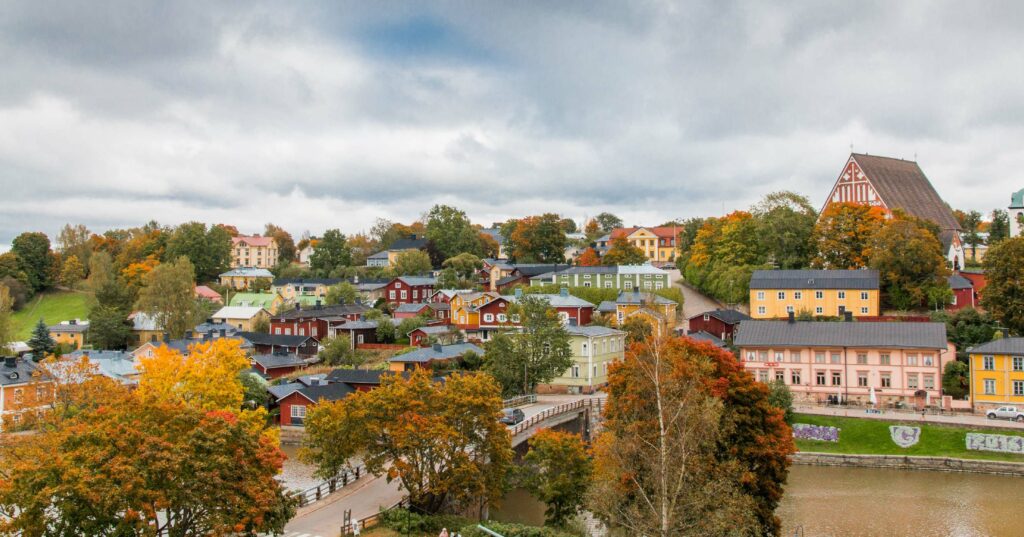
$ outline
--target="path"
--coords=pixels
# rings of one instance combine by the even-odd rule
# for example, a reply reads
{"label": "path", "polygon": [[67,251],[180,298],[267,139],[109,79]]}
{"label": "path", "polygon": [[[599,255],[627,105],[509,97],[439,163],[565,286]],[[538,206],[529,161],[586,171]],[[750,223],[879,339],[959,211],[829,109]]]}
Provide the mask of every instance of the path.
{"label": "path", "polygon": [[980,427],[1001,428],[1024,430],[1024,424],[1007,420],[991,420],[983,416],[964,414],[927,414],[923,416],[919,413],[884,410],[880,414],[866,413],[864,408],[855,408],[808,406],[794,405],[794,412],[798,413],[831,416],[885,420],[897,420]]}

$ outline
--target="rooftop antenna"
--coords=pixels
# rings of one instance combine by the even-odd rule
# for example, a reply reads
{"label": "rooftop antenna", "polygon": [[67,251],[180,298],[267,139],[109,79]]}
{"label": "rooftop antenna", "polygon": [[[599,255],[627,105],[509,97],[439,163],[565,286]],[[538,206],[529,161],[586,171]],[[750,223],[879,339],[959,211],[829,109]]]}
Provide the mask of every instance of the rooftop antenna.
{"label": "rooftop antenna", "polygon": [[851,141],[849,145],[850,151],[852,154],[854,151],[854,145],[852,141]]}

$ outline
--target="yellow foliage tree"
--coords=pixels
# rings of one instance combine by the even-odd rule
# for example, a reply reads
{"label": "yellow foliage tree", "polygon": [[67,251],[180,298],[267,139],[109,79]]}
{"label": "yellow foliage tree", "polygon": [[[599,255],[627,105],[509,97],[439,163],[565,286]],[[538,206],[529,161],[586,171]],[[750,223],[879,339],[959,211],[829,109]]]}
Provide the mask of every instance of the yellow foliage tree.
{"label": "yellow foliage tree", "polygon": [[238,374],[251,366],[237,340],[219,339],[205,343],[197,343],[189,347],[189,351],[184,355],[176,350],[163,346],[156,349],[151,357],[140,357],[139,362],[140,378],[138,390],[142,399],[163,402],[181,402],[206,410],[221,410],[236,411],[242,406],[244,389]]}

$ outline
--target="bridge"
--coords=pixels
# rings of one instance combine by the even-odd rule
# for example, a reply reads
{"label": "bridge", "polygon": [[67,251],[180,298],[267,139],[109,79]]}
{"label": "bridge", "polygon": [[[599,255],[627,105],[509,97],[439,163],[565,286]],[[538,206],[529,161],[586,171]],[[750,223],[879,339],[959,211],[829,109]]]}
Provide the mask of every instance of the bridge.
{"label": "bridge", "polygon": [[[335,492],[300,508],[297,514],[285,528],[285,537],[324,537],[337,535],[346,511],[350,511],[352,520],[362,520],[377,515],[382,507],[388,508],[397,505],[403,500],[404,494],[396,480],[389,484],[384,477],[377,477],[363,472],[356,478],[348,481]],[[512,446],[520,453],[524,453],[527,440],[542,429],[549,428],[567,429],[589,438],[597,418],[606,400],[606,396],[578,395],[551,395],[537,397],[536,402],[520,407],[524,411],[525,420],[509,428],[512,438]]]}

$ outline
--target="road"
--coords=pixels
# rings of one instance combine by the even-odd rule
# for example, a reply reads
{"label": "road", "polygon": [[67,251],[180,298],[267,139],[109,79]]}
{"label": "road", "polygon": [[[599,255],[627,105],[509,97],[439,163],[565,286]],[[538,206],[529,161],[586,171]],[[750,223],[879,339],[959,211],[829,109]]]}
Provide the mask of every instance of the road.
{"label": "road", "polygon": [[880,414],[867,414],[863,408],[844,408],[795,405],[793,411],[797,413],[885,420],[898,420],[955,425],[975,426],[1024,430],[1024,424],[1007,420],[990,420],[983,416],[964,414],[929,414],[923,415],[919,413],[885,410]]}
{"label": "road", "polygon": [[[301,509],[285,528],[285,537],[333,537],[338,535],[346,510],[351,510],[352,520],[359,520],[378,513],[381,507],[390,507],[402,499],[403,495],[397,481],[388,484],[383,477],[376,478],[371,475],[364,475],[359,480],[322,500]],[[537,403],[522,407],[526,420],[555,406],[594,396],[572,395],[546,395],[538,397]]]}

